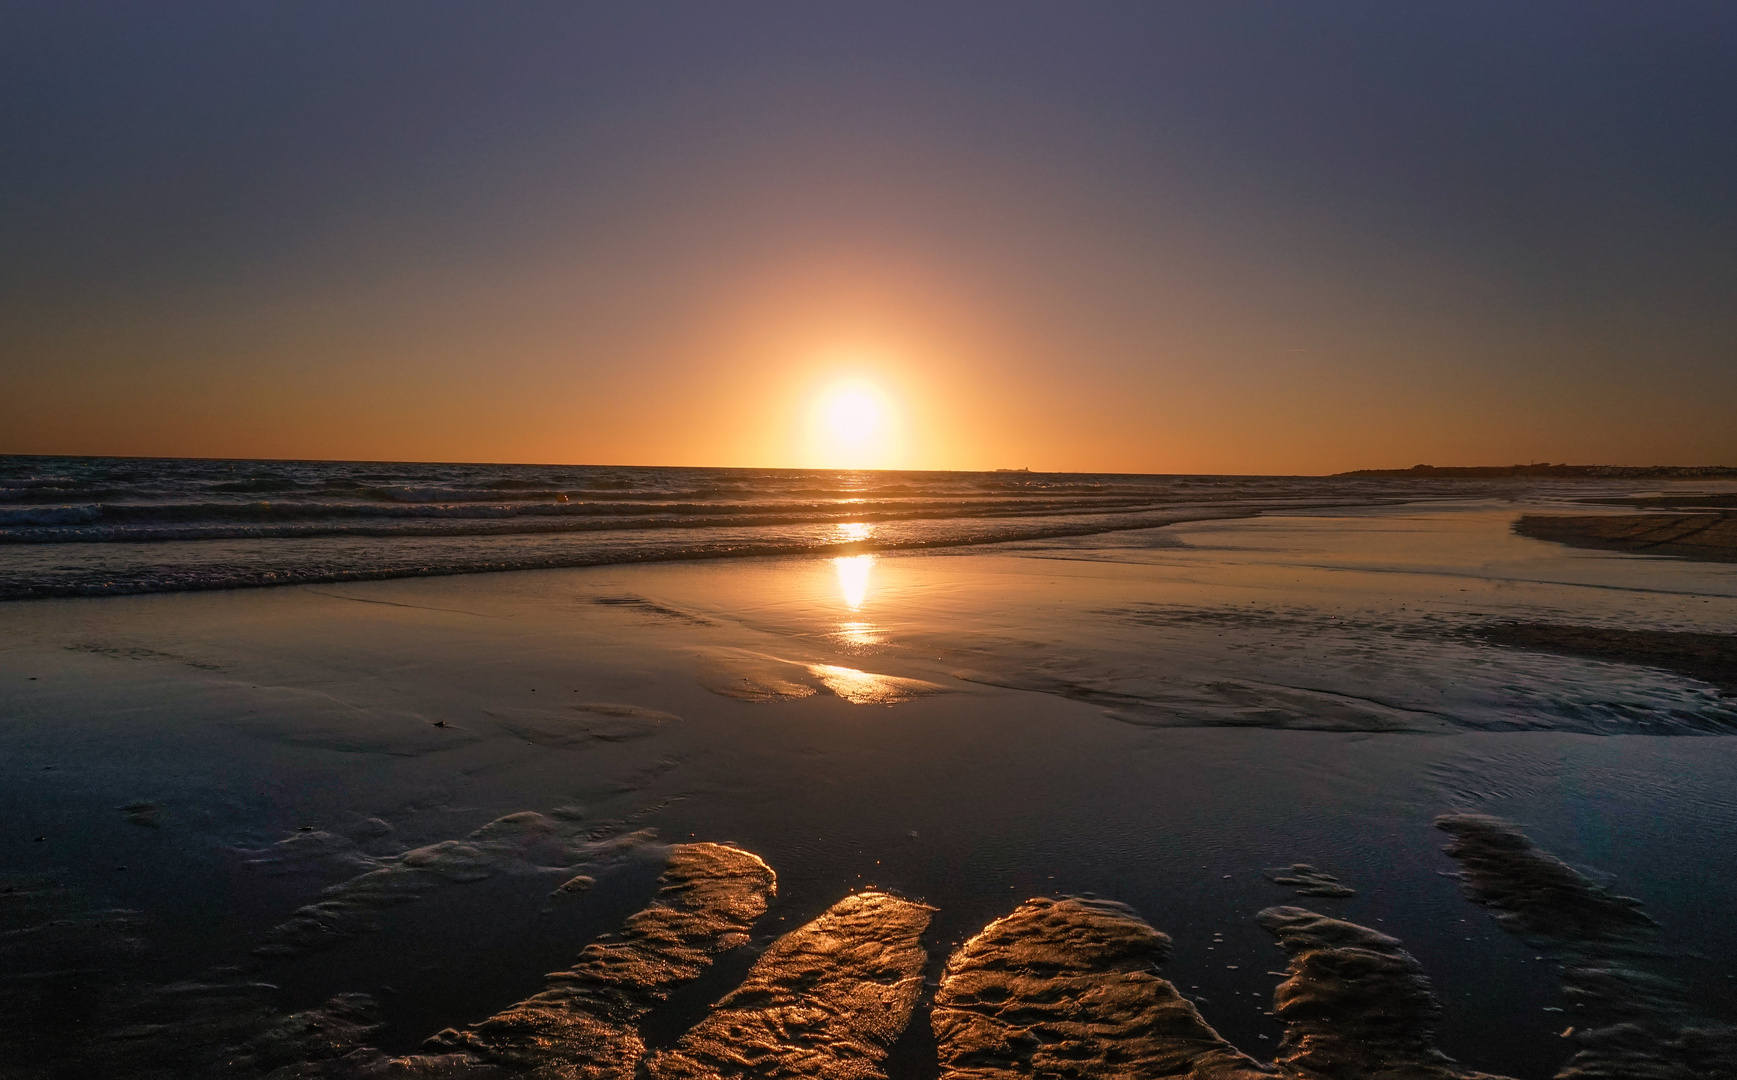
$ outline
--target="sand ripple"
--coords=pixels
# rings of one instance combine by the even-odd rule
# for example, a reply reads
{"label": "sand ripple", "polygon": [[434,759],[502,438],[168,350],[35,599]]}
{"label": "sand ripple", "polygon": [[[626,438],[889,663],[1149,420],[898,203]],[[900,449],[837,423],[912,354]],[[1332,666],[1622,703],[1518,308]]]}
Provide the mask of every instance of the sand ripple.
{"label": "sand ripple", "polygon": [[819,918],[779,938],[756,963],[743,984],[719,1002],[708,1017],[682,1037],[677,1047],[650,1060],[652,1080],[709,1080],[728,1077],[825,1077],[829,1080],[884,1080],[881,1064],[889,1047],[908,1025],[922,987],[922,969],[927,955],[918,941],[934,909],[873,890],[842,899]]}
{"label": "sand ripple", "polygon": [[1124,905],[1096,900],[1035,898],[991,924],[952,955],[936,996],[933,1020],[943,1080],[997,1080],[1041,1076],[1173,1076],[1212,1080],[1263,1076],[1261,1066],[1219,1037],[1189,1001],[1151,970],[1169,954],[1169,940]]}

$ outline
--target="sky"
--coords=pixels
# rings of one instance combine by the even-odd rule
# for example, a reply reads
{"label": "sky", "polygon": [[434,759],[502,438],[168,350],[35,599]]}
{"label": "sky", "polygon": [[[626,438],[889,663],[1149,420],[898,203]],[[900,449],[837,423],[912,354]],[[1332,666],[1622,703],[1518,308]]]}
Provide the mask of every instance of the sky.
{"label": "sky", "polygon": [[822,3],[118,2],[22,0],[0,6],[0,452],[679,465],[815,466],[1288,474],[1433,463],[1737,464],[1737,3],[1538,2]]}

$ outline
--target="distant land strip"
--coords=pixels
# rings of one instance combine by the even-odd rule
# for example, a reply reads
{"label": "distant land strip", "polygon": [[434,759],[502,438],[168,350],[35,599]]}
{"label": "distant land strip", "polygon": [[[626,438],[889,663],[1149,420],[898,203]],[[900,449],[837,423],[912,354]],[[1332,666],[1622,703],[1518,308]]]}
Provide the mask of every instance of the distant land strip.
{"label": "distant land strip", "polygon": [[1417,465],[1407,469],[1365,469],[1331,474],[1341,477],[1423,478],[1502,478],[1506,477],[1595,478],[1737,478],[1737,466],[1638,466],[1582,465],[1537,463],[1502,466],[1447,466]]}

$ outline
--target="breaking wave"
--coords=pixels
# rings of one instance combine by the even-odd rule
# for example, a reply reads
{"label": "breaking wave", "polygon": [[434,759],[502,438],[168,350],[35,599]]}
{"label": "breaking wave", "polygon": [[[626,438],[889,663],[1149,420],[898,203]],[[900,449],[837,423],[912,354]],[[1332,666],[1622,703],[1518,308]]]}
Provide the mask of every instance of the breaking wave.
{"label": "breaking wave", "polygon": [[695,558],[973,545],[1144,529],[1180,521],[1302,505],[1384,502],[1422,494],[1418,481],[1322,478],[661,468],[222,460],[0,457],[0,599],[171,591]]}

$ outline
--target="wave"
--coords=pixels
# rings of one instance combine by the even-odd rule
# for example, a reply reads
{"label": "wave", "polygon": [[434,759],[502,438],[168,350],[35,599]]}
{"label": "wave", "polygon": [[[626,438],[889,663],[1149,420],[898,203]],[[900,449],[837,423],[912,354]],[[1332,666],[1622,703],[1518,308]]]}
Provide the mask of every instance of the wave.
{"label": "wave", "polygon": [[977,519],[954,531],[861,540],[769,534],[744,529],[675,543],[638,531],[609,543],[540,549],[482,547],[460,543],[432,552],[409,547],[410,537],[396,550],[314,548],[297,551],[283,541],[267,541],[268,551],[215,548],[209,558],[96,564],[79,573],[32,573],[30,566],[0,573],[0,600],[101,596],[453,575],[500,571],[569,568],[616,564],[787,555],[826,555],[968,547],[1149,529],[1190,520],[1253,515],[1253,510],[1146,515],[1129,519],[1058,522],[990,522]]}
{"label": "wave", "polygon": [[188,504],[161,506],[62,506],[0,511],[0,543],[94,543],[265,537],[435,535],[494,535],[520,533],[837,523],[874,523],[971,517],[1049,517],[1057,515],[1139,513],[1163,508],[1143,501],[1092,505],[1069,502],[1015,504],[949,503],[906,506],[895,504],[667,504],[541,504],[530,507],[469,504],[429,504],[400,507],[374,507],[339,504],[258,504],[251,506]]}
{"label": "wave", "polygon": [[601,564],[614,562],[831,551],[916,549],[1076,536],[1148,528],[1174,521],[1295,506],[1364,505],[1450,492],[1455,495],[1539,489],[1540,481],[1424,481],[1406,479],[663,468],[559,465],[0,457],[0,598],[91,595]]}
{"label": "wave", "polygon": [[102,506],[93,505],[32,507],[21,509],[0,509],[0,535],[10,532],[17,532],[27,527],[50,527],[93,522],[103,518]]}

